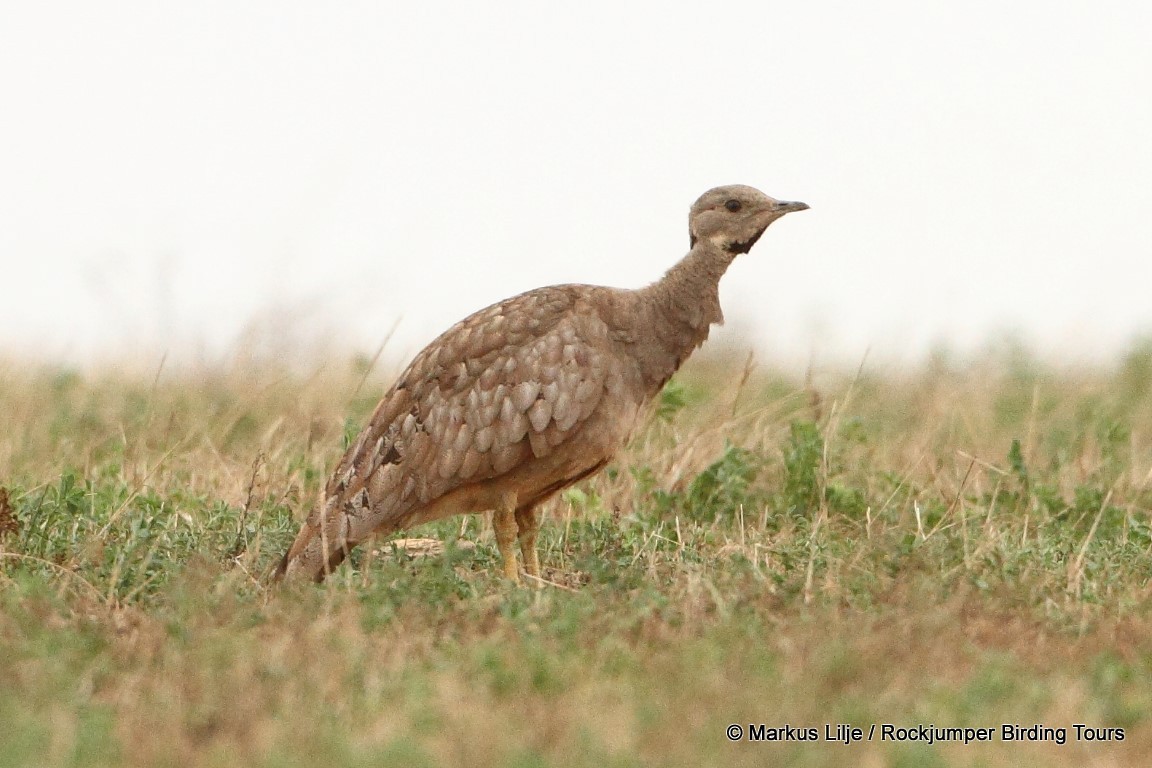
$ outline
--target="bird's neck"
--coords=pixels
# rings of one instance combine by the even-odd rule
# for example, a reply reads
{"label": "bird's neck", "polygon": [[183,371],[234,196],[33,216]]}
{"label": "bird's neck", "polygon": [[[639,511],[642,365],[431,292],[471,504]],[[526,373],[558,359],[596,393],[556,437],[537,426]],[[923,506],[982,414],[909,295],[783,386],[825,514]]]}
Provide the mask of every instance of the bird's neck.
{"label": "bird's neck", "polygon": [[650,300],[670,325],[701,332],[703,336],[692,347],[698,346],[706,338],[709,326],[724,322],[719,302],[719,282],[736,255],[702,239],[657,282],[645,289],[651,296]]}
{"label": "bird's neck", "polygon": [[719,281],[736,255],[703,239],[696,243],[690,252],[658,281],[641,290],[641,305],[650,307],[652,328],[660,331],[653,351],[658,359],[652,359],[651,366],[656,385],[661,386],[690,354],[707,339],[710,326],[724,322],[719,300]]}

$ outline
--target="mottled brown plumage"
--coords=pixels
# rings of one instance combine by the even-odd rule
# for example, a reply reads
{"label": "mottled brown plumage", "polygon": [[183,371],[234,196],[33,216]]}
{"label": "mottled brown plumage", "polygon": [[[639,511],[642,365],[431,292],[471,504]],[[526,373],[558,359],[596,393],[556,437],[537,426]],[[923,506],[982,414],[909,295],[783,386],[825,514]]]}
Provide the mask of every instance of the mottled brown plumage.
{"label": "mottled brown plumage", "polygon": [[320,580],[361,541],[459,513],[494,511],[494,530],[507,577],[520,580],[514,546],[518,538],[527,574],[540,575],[535,545],[539,505],[557,491],[601,469],[630,436],[644,408],[688,356],[707,338],[710,324],[722,322],[718,281],[737,254],[747,252],[773,220],[806,204],[775,201],[751,187],[736,185],[712,189],[695,202],[690,213],[691,251],[659,281],[637,291],[586,285],[562,285],[533,290],[490,306],[457,323],[419,353],[380,402],[370,420],[341,461],[277,571],[277,577],[298,575]]}

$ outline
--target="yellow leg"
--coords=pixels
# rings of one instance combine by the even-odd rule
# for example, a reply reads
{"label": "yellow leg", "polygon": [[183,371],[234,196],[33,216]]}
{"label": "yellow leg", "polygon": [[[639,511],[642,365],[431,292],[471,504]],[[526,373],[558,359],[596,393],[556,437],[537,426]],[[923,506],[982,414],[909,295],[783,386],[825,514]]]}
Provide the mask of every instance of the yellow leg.
{"label": "yellow leg", "polygon": [[[515,517],[519,531],[518,536],[520,547],[526,573],[537,578],[540,576],[540,567],[538,553],[536,547],[537,536],[540,526],[540,514],[534,506],[516,510]],[[538,587],[539,582],[535,582]]]}
{"label": "yellow leg", "polygon": [[517,525],[515,507],[516,499],[515,494],[506,494],[501,499],[500,505],[494,512],[493,523],[498,549],[502,557],[504,574],[507,578],[516,584],[520,584],[519,571],[515,548],[517,533]]}

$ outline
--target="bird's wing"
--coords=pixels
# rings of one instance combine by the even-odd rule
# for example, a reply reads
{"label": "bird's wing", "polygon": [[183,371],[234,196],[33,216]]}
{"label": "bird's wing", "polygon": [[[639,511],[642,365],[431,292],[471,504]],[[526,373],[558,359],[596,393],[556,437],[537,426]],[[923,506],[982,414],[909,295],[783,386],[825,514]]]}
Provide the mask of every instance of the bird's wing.
{"label": "bird's wing", "polygon": [[342,508],[346,514],[371,517],[373,531],[394,517],[432,501],[462,485],[497,478],[534,457],[545,457],[571,439],[600,403],[605,391],[620,387],[620,363],[612,356],[609,329],[596,311],[591,288],[584,286],[558,286],[530,291],[481,310],[450,328],[417,356],[379,403],[369,423],[346,453],[326,489],[327,508]]}

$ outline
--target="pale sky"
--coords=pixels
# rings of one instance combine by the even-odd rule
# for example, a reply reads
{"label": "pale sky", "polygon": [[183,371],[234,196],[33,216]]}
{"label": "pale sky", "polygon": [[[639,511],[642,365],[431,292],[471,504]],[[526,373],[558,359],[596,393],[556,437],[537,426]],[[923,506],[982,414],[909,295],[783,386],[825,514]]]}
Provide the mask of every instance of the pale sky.
{"label": "pale sky", "polygon": [[73,363],[128,356],[219,359],[253,336],[296,356],[323,343],[332,353],[373,352],[395,324],[391,353],[405,357],[472,310],[529,288],[566,281],[637,287],[657,278],[687,250],[687,208],[709,186],[741,182],[812,207],[775,224],[751,253],[738,259],[721,286],[728,325],[712,337],[770,358],[858,361],[865,353],[912,360],[940,341],[964,351],[1009,328],[1046,353],[1073,360],[1106,358],[1152,328],[1152,7],[1144,0],[1101,2],[768,2],[454,3],[156,2],[1,2],[0,24],[0,358],[28,354]]}

